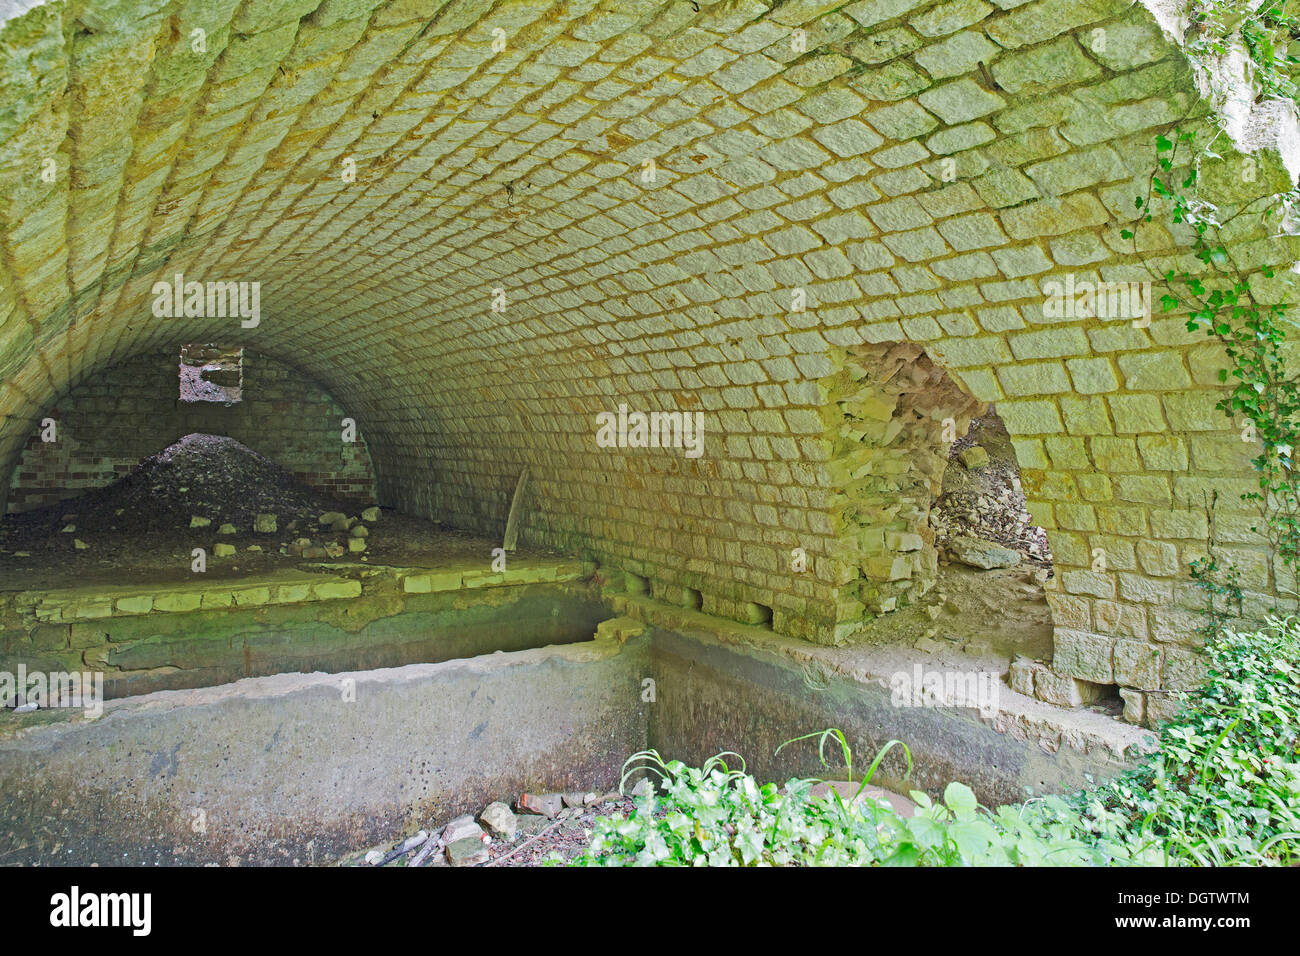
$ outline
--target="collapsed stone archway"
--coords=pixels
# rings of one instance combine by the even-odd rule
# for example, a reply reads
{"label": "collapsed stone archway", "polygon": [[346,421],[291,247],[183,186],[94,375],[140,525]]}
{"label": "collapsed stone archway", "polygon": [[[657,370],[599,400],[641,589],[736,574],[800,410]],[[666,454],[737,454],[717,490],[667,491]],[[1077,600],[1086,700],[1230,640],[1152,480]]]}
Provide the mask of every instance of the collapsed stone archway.
{"label": "collapsed stone archway", "polygon": [[[767,608],[776,632],[827,642],[852,631],[863,610],[908,594],[894,565],[926,569],[906,526],[845,544],[833,403],[819,383],[839,373],[842,351],[894,342],[923,349],[980,402],[995,402],[1014,438],[1032,518],[1049,532],[1056,561],[1054,700],[1077,699],[1069,681],[1112,681],[1140,695],[1180,683],[1190,671],[1184,568],[1205,544],[1200,489],[1219,488],[1229,527],[1247,522],[1234,503],[1249,483],[1249,452],[1214,407],[1222,355],[1166,316],[1144,324],[1046,308],[1048,282],[1145,281],[1178,254],[1180,236],[1157,221],[1123,241],[1157,133],[1200,109],[1194,77],[1179,48],[1143,5],[1112,0],[790,2],[508,2],[122,0],[34,5],[2,24],[9,57],[0,88],[0,473],[6,474],[49,400],[122,358],[177,341],[240,339],[270,354],[302,353],[304,369],[354,412],[373,444],[381,501],[474,530],[497,533],[523,467],[534,477],[525,538],[643,576],[656,594],[695,592],[704,611],[740,619]],[[706,453],[596,446],[594,416],[625,404],[638,411],[702,411]],[[152,289],[179,274],[192,281],[258,283],[258,319],[156,314]],[[1229,151],[1201,179],[1235,203],[1291,185],[1276,152],[1262,152],[1255,181],[1237,178],[1239,156]],[[1273,586],[1261,547],[1242,530],[1230,544],[1255,594]],[[1295,261],[1291,245],[1258,232],[1234,237],[1245,263]],[[793,549],[807,554],[806,571],[792,571]]]}
{"label": "collapsed stone archway", "polygon": [[914,343],[857,346],[847,352],[842,373],[824,383],[830,407],[839,406],[843,415],[829,469],[832,479],[843,492],[843,500],[837,504],[848,563],[860,574],[857,597],[865,613],[880,614],[921,599],[936,582],[938,557],[928,519],[931,503],[941,488],[951,444],[968,430],[971,419],[984,405],[964,391]]}

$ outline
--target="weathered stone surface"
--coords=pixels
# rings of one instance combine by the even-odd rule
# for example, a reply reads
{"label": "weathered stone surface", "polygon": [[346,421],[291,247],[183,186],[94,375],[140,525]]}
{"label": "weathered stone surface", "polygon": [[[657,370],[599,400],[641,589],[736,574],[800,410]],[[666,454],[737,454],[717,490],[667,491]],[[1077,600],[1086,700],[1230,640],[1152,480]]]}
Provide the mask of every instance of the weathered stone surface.
{"label": "weathered stone surface", "polygon": [[499,802],[493,802],[486,807],[479,818],[483,825],[496,837],[507,840],[513,839],[518,831],[518,821],[515,815],[506,804]]}
{"label": "weathered stone surface", "polygon": [[448,863],[452,866],[470,866],[479,865],[486,862],[490,859],[490,852],[479,838],[469,837],[447,844],[446,851]]}
{"label": "weathered stone surface", "polygon": [[1096,700],[1101,693],[1097,685],[1070,677],[1057,675],[1046,668],[1037,672],[1035,678],[1035,693],[1038,698],[1046,702],[1066,707],[1077,707]]}
{"label": "weathered stone surface", "polygon": [[449,846],[459,841],[470,839],[477,841],[481,846],[484,842],[485,831],[474,821],[471,815],[463,815],[452,820],[446,825],[442,834],[443,843]]}
{"label": "weathered stone surface", "polygon": [[538,795],[523,793],[517,803],[518,809],[523,812],[541,815],[551,818],[556,817],[563,808],[563,800],[561,795],[557,793]]}
{"label": "weathered stone surface", "polygon": [[1163,650],[1156,646],[1142,642],[1122,640],[1115,643],[1114,652],[1114,674],[1116,683],[1125,686],[1145,690],[1155,690],[1160,688],[1160,674],[1163,657]]}
{"label": "weathered stone surface", "polygon": [[1145,722],[1145,695],[1140,691],[1130,688],[1119,688],[1119,694],[1124,703],[1123,719],[1129,723],[1141,725]]}
{"label": "weathered stone surface", "polygon": [[1013,691],[1032,698],[1035,693],[1035,673],[1044,666],[1040,663],[1019,657],[1010,664],[1008,676],[1008,683]]}
{"label": "weathered stone surface", "polygon": [[[0,793],[46,791],[33,810],[9,800],[0,804],[0,823],[6,833],[58,832],[63,838],[58,854],[36,840],[18,839],[14,862],[52,861],[71,847],[79,859],[104,865],[271,863],[287,859],[327,859],[405,828],[413,815],[430,811],[424,796],[436,785],[447,789],[442,813],[477,809],[485,791],[508,792],[521,786],[526,776],[539,775],[561,787],[583,779],[613,785],[627,754],[645,746],[644,716],[627,707],[650,663],[646,647],[573,645],[476,658],[475,663],[419,664],[356,674],[356,703],[342,702],[336,674],[284,674],[231,685],[107,701],[104,721],[64,719],[0,741]],[[78,806],[77,779],[101,792],[135,792],[158,810],[106,819]],[[196,833],[184,808],[200,790],[210,814],[240,818],[240,833],[213,826]],[[428,749],[430,739],[458,745],[440,747],[437,769],[411,757]],[[222,764],[259,765],[260,773],[235,780]],[[389,714],[389,731],[375,734],[374,713]],[[37,781],[29,769],[37,752],[45,770]],[[320,729],[316,732],[275,733],[286,726]],[[523,767],[514,755],[521,749],[535,756]],[[547,717],[559,708],[567,714],[562,726]],[[114,756],[129,752],[144,755],[139,762]],[[223,734],[202,733],[216,722]],[[303,776],[304,761],[315,771]]]}
{"label": "weathered stone surface", "polygon": [[974,568],[985,569],[1012,567],[1020,562],[1021,557],[1018,552],[995,543],[976,538],[964,537],[954,537],[948,543],[947,548],[952,559]]}
{"label": "weathered stone surface", "polygon": [[[537,474],[524,537],[667,587],[698,590],[709,612],[740,620],[765,607],[777,632],[827,642],[926,589],[931,553],[867,546],[843,505],[883,510],[904,480],[894,472],[931,438],[876,435],[880,457],[853,461],[834,400],[851,348],[906,343],[950,376],[955,390],[922,411],[928,424],[962,416],[966,399],[996,402],[1018,446],[1031,515],[1060,540],[1056,579],[1063,595],[1126,606],[1101,611],[1121,638],[1187,644],[1173,607],[1152,598],[1205,540],[1179,508],[1212,483],[1229,518],[1243,516],[1235,491],[1252,482],[1248,455],[1230,456],[1210,359],[1175,316],[1143,322],[1054,310],[1048,282],[1144,279],[1114,227],[1138,217],[1130,207],[1153,133],[1199,108],[1191,71],[1144,7],[1092,0],[717,4],[686,17],[662,0],[615,11],[581,4],[455,5],[426,32],[402,33],[429,13],[410,3],[335,4],[272,0],[242,6],[202,55],[139,19],[42,4],[4,23],[10,108],[0,120],[0,195],[5,221],[0,337],[0,488],[57,397],[167,336],[203,340],[227,322],[252,346],[301,359],[304,374],[328,383],[337,403],[305,414],[347,449],[345,418],[370,429],[387,505],[497,536],[513,467],[526,460]],[[594,415],[608,406],[663,411],[666,396],[703,416],[704,448],[609,449],[596,444]],[[241,329],[233,316],[156,315],[154,283],[185,279],[265,283],[266,316]],[[1278,156],[1258,151],[1258,178],[1239,176],[1242,157],[1224,143],[1225,161],[1205,170],[1205,183],[1239,202],[1277,192]],[[1158,222],[1138,237],[1140,257],[1174,262],[1175,237]],[[1094,571],[1083,536],[1123,538],[1106,550],[1137,565]],[[845,565],[796,575],[785,570],[793,547]],[[1043,442],[1056,436],[1080,439],[1079,457],[1055,466]],[[187,25],[180,0],[157,0],[150,18]],[[1257,251],[1284,265],[1299,258],[1290,239]],[[53,182],[32,173],[44,156],[59,156]],[[507,51],[485,46],[500,22]]]}
{"label": "weathered stone surface", "polygon": [[1103,635],[1067,630],[1057,628],[1054,637],[1053,668],[1057,673],[1100,684],[1110,684],[1115,682],[1115,673],[1112,659],[1115,641]]}
{"label": "weathered stone surface", "polygon": [[987,451],[982,446],[971,446],[959,452],[959,459],[964,467],[970,470],[982,468],[988,465],[989,459]]}

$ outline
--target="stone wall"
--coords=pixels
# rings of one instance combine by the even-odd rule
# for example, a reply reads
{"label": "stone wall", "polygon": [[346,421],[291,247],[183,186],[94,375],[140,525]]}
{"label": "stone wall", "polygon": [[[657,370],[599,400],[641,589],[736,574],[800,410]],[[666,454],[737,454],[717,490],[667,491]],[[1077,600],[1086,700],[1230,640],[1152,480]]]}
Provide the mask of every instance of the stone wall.
{"label": "stone wall", "polygon": [[[1187,58],[1143,5],[1119,0],[699,0],[513,0],[76,1],[39,6],[2,27],[12,58],[0,81],[0,458],[16,455],[50,398],[121,357],[176,342],[228,339],[232,318],[154,315],[155,281],[258,281],[263,315],[243,339],[256,349],[305,355],[305,368],[356,413],[373,447],[382,501],[479,531],[499,533],[521,469],[532,473],[521,539],[586,555],[648,579],[655,596],[699,595],[705,611],[749,620],[769,612],[776,631],[832,642],[851,630],[875,578],[841,513],[852,489],[834,479],[827,391],[854,346],[911,342],[977,401],[994,401],[1015,441],[1033,519],[1047,529],[1059,571],[1051,598],[1061,638],[1046,694],[1073,699],[1109,676],[1138,697],[1182,680],[1191,624],[1187,563],[1205,547],[1204,491],[1219,491],[1219,532],[1258,596],[1273,582],[1238,495],[1250,485],[1250,447],[1213,407],[1222,355],[1157,306],[1150,324],[1045,308],[1050,282],[1143,281],[1186,263],[1186,238],[1157,203],[1134,241],[1123,237],[1155,161],[1155,136],[1205,114]],[[705,452],[597,445],[595,415],[627,409],[702,413]],[[1242,157],[1222,138],[1200,176],[1210,195],[1232,206],[1291,185],[1276,150]],[[1244,268],[1295,262],[1295,244],[1243,227],[1228,235]],[[1253,275],[1257,290],[1284,299],[1286,288]]]}
{"label": "stone wall", "polygon": [[143,458],[157,453],[184,435],[198,432],[229,436],[280,464],[305,483],[331,495],[374,501],[374,478],[368,451],[359,429],[355,442],[342,442],[344,410],[326,391],[288,366],[257,353],[244,352],[242,400],[234,404],[179,401],[178,355],[170,350],[133,356],[74,388],[41,414],[54,422],[53,441],[42,440],[47,428],[40,425],[29,437],[9,482],[8,511],[19,512],[74,496],[87,489],[100,487],[132,471]]}

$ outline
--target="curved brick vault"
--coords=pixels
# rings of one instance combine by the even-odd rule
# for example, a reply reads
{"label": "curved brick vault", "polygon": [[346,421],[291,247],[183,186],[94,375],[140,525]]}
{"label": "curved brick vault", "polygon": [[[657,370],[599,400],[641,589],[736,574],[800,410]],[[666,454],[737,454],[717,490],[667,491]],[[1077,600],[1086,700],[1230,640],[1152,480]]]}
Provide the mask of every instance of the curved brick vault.
{"label": "curved brick vault", "polygon": [[[1044,314],[1043,283],[1056,278],[1149,279],[1118,231],[1152,166],[1154,135],[1200,106],[1189,64],[1143,6],[1111,0],[730,0],[722,2],[487,0],[73,0],[16,12],[0,34],[0,475],[54,399],[111,362],[187,341],[230,339],[301,367],[335,394],[367,431],[383,502],[498,534],[520,469],[533,474],[523,539],[580,553],[649,578],[662,598],[699,590],[706,611],[734,617],[771,607],[776,631],[830,642],[923,588],[931,558],[922,515],[891,508],[900,487],[942,472],[931,415],[966,420],[973,402],[993,401],[1014,438],[1032,514],[1048,530],[1055,559],[1056,675],[1143,691],[1178,685],[1193,673],[1184,568],[1207,542],[1202,491],[1221,491],[1220,531],[1254,591],[1270,590],[1269,570],[1235,499],[1250,482],[1249,449],[1213,408],[1221,356],[1170,316],[1136,329],[1129,322]],[[155,318],[151,287],[179,272],[188,280],[261,282],[261,324],[239,331],[231,318]],[[703,412],[705,453],[597,447],[594,416],[618,407]],[[1281,165],[1267,155],[1248,184],[1225,145],[1225,160],[1202,175],[1228,202],[1285,186]],[[1294,251],[1249,232],[1234,237],[1244,262],[1295,261]],[[1138,235],[1143,257],[1165,268],[1176,239],[1158,219]],[[1049,695],[1069,699],[1078,689],[1044,671]],[[793,548],[806,549],[808,570],[791,570]]]}

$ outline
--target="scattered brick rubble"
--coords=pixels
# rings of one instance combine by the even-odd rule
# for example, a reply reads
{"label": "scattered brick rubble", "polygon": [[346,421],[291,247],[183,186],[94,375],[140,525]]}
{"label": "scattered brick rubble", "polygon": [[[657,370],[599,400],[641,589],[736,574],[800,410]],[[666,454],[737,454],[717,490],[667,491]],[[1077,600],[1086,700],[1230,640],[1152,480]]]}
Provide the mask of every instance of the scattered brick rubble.
{"label": "scattered brick rubble", "polygon": [[[433,830],[421,830],[411,837],[377,847],[341,861],[342,865],[384,866],[395,865],[409,867],[432,866],[530,865],[540,863],[554,852],[567,860],[585,848],[595,817],[631,811],[630,797],[617,793],[573,792],[538,794],[524,793],[517,798],[514,811],[505,802],[493,801],[476,818],[466,813]],[[643,781],[631,791],[632,795],[643,793],[647,783]]]}

